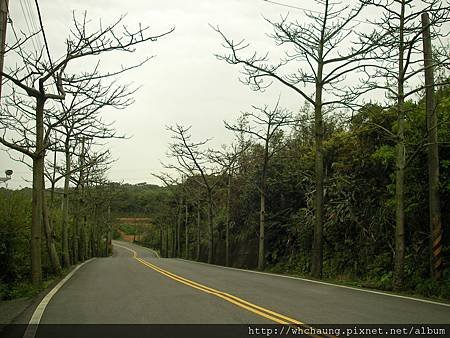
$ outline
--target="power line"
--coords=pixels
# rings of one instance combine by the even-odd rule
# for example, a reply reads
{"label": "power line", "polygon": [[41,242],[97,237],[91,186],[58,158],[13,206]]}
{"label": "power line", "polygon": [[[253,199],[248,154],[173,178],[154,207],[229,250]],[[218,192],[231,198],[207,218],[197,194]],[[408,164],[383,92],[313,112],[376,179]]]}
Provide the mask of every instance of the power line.
{"label": "power line", "polygon": [[[50,66],[50,71],[53,71],[53,65],[46,36],[42,18],[38,0],[35,0],[35,3],[38,15],[39,22],[41,29],[43,37],[45,47]],[[59,92],[56,78],[54,73],[52,76],[54,80],[57,91],[57,93]]]}
{"label": "power line", "polygon": [[24,0],[26,10],[27,10],[30,20],[30,24],[34,32],[38,32],[39,30],[36,24],[36,21],[31,7],[30,2],[29,0]]}
{"label": "power line", "polygon": [[[30,36],[34,33],[32,33],[32,28],[31,30],[30,25],[27,12],[25,11],[22,0],[20,0],[20,4],[23,15],[27,28],[28,28],[28,32]],[[31,41],[35,50],[37,50],[35,42],[33,38],[31,38]]]}
{"label": "power line", "polygon": [[[307,12],[320,14],[324,14],[323,13],[319,11],[306,8],[292,5],[282,3],[277,1],[267,0],[262,0],[262,1],[281,6],[294,9],[300,10],[306,13]],[[374,24],[368,21],[364,21],[353,18],[352,21],[353,21],[366,24]],[[339,16],[337,16],[343,19],[347,19],[345,17]]]}
{"label": "power line", "polygon": [[[33,30],[33,33],[37,33],[39,30],[36,24],[36,23],[32,8],[30,4],[29,0],[24,0],[24,6],[27,11],[30,22],[31,29]],[[42,48],[42,44],[38,37],[36,35],[32,37],[35,39],[36,45],[39,48],[39,52]]]}
{"label": "power line", "polygon": [[446,48],[443,43],[439,34],[437,34],[437,33],[434,26],[431,26],[431,30],[432,29],[434,34],[436,35],[434,36],[437,36],[439,42],[443,50],[447,49]]}
{"label": "power line", "polygon": [[281,6],[296,9],[301,10],[305,12],[307,11],[309,12],[321,14],[321,12],[315,10],[311,10],[306,8],[290,5],[282,3],[275,1],[268,0],[264,0],[262,1],[267,2]]}
{"label": "power line", "polygon": [[35,0],[36,7],[38,15],[39,22],[41,29],[43,37],[46,50],[50,65],[50,69],[53,70],[53,66],[50,53],[49,50],[48,44],[42,19],[39,5],[38,0]]}

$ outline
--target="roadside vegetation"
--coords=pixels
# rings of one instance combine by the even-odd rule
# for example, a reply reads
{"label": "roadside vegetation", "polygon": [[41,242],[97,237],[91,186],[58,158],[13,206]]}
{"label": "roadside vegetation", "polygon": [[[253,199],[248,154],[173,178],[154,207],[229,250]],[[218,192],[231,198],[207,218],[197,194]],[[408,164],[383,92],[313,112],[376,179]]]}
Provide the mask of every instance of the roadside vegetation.
{"label": "roadside vegetation", "polygon": [[[28,37],[21,38],[5,50],[17,58],[16,68],[3,72],[3,91],[9,94],[1,105],[0,142],[16,159],[28,165],[33,172],[32,189],[14,190],[0,189],[0,298],[5,299],[31,294],[49,280],[83,260],[111,255],[111,239],[121,237],[121,232],[138,237],[140,243],[158,250],[162,257],[178,257],[222,265],[278,272],[450,300],[450,106],[449,49],[442,25],[450,20],[449,4],[440,0],[414,1],[361,1],[348,8],[337,2],[322,0],[316,2],[320,11],[304,13],[304,21],[285,16],[276,21],[266,20],[281,58],[254,51],[247,41],[230,37],[218,26],[211,27],[224,48],[215,56],[236,71],[251,90],[262,91],[275,83],[299,96],[299,110],[284,109],[282,97],[261,106],[250,105],[235,121],[225,121],[223,132],[233,133],[232,143],[213,150],[209,139],[196,138],[196,126],[168,125],[171,138],[163,173],[147,173],[158,179],[162,186],[142,184],[134,185],[108,182],[106,172],[113,162],[102,141],[113,138],[126,138],[100,117],[104,107],[123,109],[131,106],[136,89],[115,81],[118,75],[144,65],[150,58],[100,73],[101,56],[113,51],[131,53],[142,44],[151,43],[174,31],[152,34],[140,24],[135,31],[122,26],[124,16],[109,25],[100,24],[92,29],[86,17],[74,18],[72,34],[67,41],[67,52],[53,65],[50,56],[29,49]],[[369,7],[381,13],[364,32],[357,29],[363,12]],[[89,60],[96,59],[78,74],[70,73],[73,60]],[[121,217],[150,218],[149,222],[136,224],[117,221]]]}

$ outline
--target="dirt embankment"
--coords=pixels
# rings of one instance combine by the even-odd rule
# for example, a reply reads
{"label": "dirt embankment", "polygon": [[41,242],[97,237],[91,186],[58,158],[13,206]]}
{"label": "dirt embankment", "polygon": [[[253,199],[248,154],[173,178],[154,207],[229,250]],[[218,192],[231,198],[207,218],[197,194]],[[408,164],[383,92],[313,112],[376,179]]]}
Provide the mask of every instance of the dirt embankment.
{"label": "dirt embankment", "polygon": [[122,240],[129,242],[134,242],[134,240],[139,241],[140,239],[140,235],[129,235],[122,231],[123,230],[117,229],[117,231],[120,235]]}
{"label": "dirt embankment", "polygon": [[117,229],[117,231],[120,235],[122,240],[129,242],[133,242],[134,238],[134,235],[127,235],[126,233],[119,229]]}

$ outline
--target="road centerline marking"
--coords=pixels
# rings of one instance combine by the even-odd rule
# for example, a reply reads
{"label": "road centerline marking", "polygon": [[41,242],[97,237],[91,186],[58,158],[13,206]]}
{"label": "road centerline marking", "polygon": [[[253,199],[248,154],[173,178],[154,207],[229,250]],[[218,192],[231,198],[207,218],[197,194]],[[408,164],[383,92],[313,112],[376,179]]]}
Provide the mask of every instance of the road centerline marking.
{"label": "road centerline marking", "polygon": [[[113,244],[133,253],[133,258],[145,266],[167,277],[186,285],[206,293],[213,295],[233,304],[246,310],[280,324],[312,329],[312,327],[302,322],[270,310],[252,303],[230,294],[217,290],[175,274],[166,270],[143,259],[138,257],[136,251],[130,248],[117,244]],[[322,337],[315,335],[309,335],[312,337]]]}

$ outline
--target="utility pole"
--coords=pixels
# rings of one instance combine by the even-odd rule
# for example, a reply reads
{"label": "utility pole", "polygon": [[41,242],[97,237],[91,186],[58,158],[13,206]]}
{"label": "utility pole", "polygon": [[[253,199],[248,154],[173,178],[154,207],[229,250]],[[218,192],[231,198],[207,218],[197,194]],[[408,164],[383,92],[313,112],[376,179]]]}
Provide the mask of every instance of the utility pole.
{"label": "utility pole", "polygon": [[230,266],[229,255],[229,242],[230,214],[231,194],[232,172],[232,168],[228,168],[228,173],[227,194],[226,215],[226,221],[225,248],[225,266]]}
{"label": "utility pole", "polygon": [[0,0],[0,37],[1,41],[0,48],[0,96],[1,98],[2,80],[2,76],[4,60],[5,51],[6,37],[6,33],[8,17],[9,0]]}
{"label": "utility pole", "polygon": [[422,13],[423,43],[424,65],[425,76],[426,96],[427,138],[428,136],[428,165],[429,187],[429,210],[430,232],[430,274],[433,279],[438,280],[442,278],[442,227],[439,190],[439,159],[438,146],[437,123],[437,113],[434,98],[434,69],[432,57],[432,51],[430,29],[430,22],[428,13]]}

